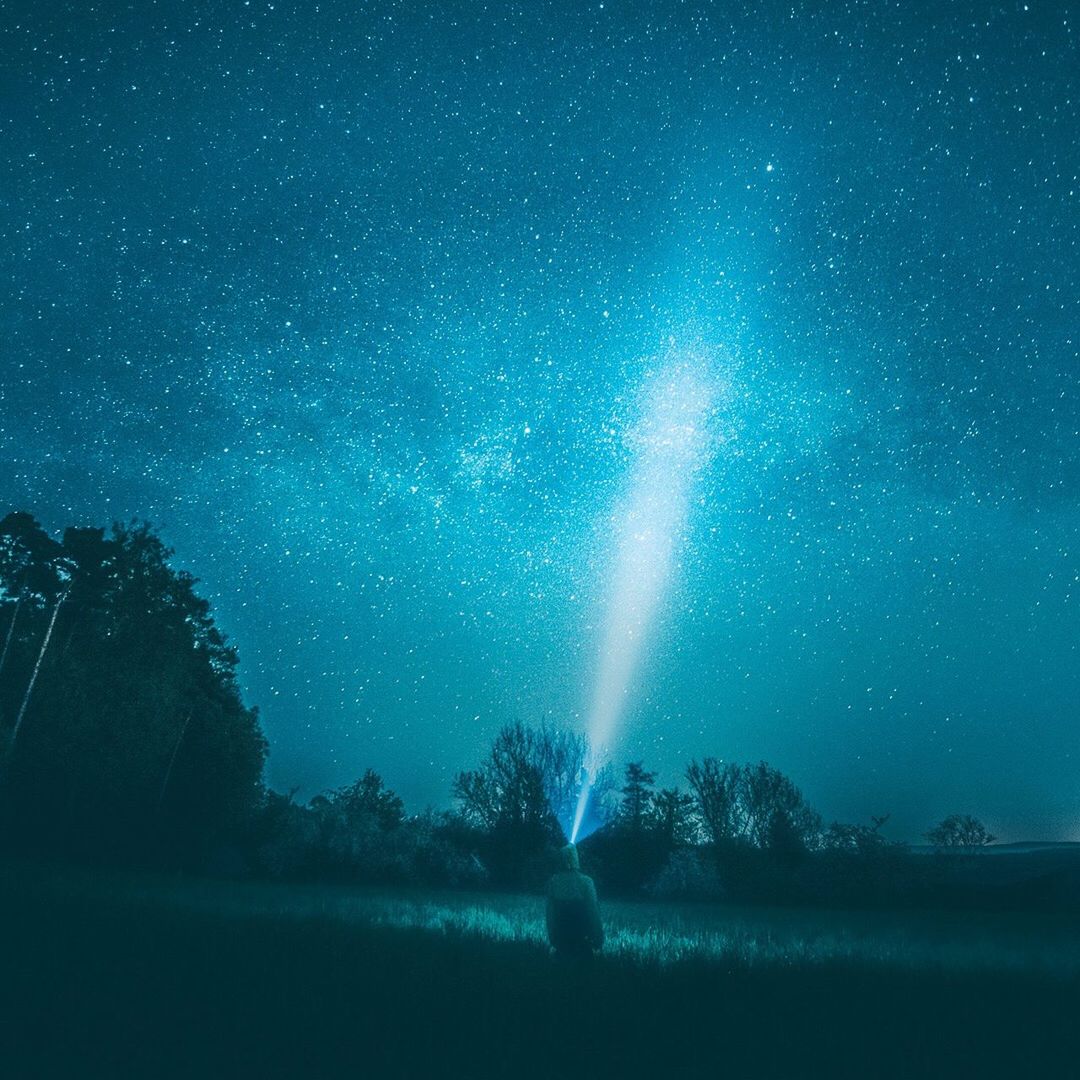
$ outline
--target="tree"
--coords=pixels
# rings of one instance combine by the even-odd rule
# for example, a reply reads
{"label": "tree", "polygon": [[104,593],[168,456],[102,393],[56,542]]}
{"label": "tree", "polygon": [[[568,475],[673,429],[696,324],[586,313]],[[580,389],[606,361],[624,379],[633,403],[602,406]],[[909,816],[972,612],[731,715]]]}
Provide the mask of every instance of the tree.
{"label": "tree", "polygon": [[656,773],[647,771],[641,762],[631,762],[626,766],[624,785],[621,790],[622,799],[617,816],[618,823],[624,828],[636,833],[642,832],[649,823]]}
{"label": "tree", "polygon": [[807,804],[800,790],[789,778],[763,761],[756,765],[743,767],[740,789],[744,836],[752,846],[791,854],[815,845],[821,832],[821,818]]}
{"label": "tree", "polygon": [[[581,784],[588,748],[585,738],[574,733],[547,727],[532,728],[518,722],[504,726],[497,734],[489,752],[478,769],[459,773],[454,781],[453,790],[465,816],[472,824],[487,829],[509,825],[514,827],[550,829],[572,820]],[[602,774],[593,783],[594,801],[602,802],[611,783]]]}
{"label": "tree", "polygon": [[342,811],[347,818],[353,821],[370,821],[379,829],[385,831],[395,828],[404,821],[404,803],[395,793],[386,787],[380,775],[369,767],[360,779],[350,786],[334,792],[330,797],[331,803]]}
{"label": "tree", "polygon": [[63,589],[61,576],[62,549],[29,513],[14,512],[6,515],[0,523],[0,609],[3,613],[3,634],[0,650],[0,726],[8,740],[12,739],[14,724],[25,710],[39,658],[43,659],[42,645]]}
{"label": "tree", "polygon": [[[243,705],[235,677],[236,653],[213,623],[208,603],[196,595],[194,578],[169,566],[172,553],[148,525],[114,526],[108,537],[102,529],[68,528],[59,544],[50,540],[28,514],[14,514],[0,522],[0,604],[17,614],[6,664],[0,671],[0,725],[8,736],[9,752],[0,787],[0,804],[7,837],[99,854],[168,849],[191,858],[234,828],[259,805],[266,746],[255,711]],[[17,707],[35,677],[29,708]]]}
{"label": "tree", "polygon": [[554,823],[554,812],[545,789],[549,780],[545,775],[545,764],[554,755],[541,745],[548,737],[520,723],[504,726],[497,734],[487,757],[477,770],[461,772],[454,780],[454,795],[460,801],[465,817],[480,827],[490,830],[501,828],[548,830]]}
{"label": "tree", "polygon": [[834,821],[822,835],[822,846],[827,850],[865,856],[878,854],[889,848],[904,848],[905,845],[892,843],[881,832],[890,815],[871,816],[871,824],[846,824]]}
{"label": "tree", "polygon": [[714,845],[735,842],[759,849],[775,848],[788,854],[816,846],[820,840],[821,818],[806,802],[796,785],[786,776],[764,762],[752,765],[725,764],[713,758],[706,758],[700,763],[693,761],[686,773],[706,838]]}
{"label": "tree", "polygon": [[[531,728],[519,722],[504,726],[497,734],[489,752],[478,768],[457,774],[452,788],[464,821],[478,832],[482,847],[497,881],[520,882],[530,860],[534,860],[547,847],[565,843],[564,830],[570,826],[583,777],[588,748],[586,740],[580,735],[547,727]],[[603,810],[611,783],[605,771],[593,780],[591,806]]]}
{"label": "tree", "polygon": [[974,852],[998,839],[988,831],[982,822],[970,815],[953,814],[947,817],[924,835],[928,842],[937,849],[962,850]]}
{"label": "tree", "polygon": [[311,854],[318,869],[335,873],[343,873],[354,879],[385,880],[393,876],[391,869],[395,854],[395,845],[391,836],[405,823],[404,804],[396,794],[387,788],[378,773],[370,768],[352,785],[312,798],[310,806],[317,827]]}
{"label": "tree", "polygon": [[737,765],[724,763],[710,756],[699,763],[693,760],[687,770],[686,775],[706,839],[715,846],[741,836],[741,811],[740,802],[741,770]]}
{"label": "tree", "polygon": [[31,514],[19,511],[7,514],[0,522],[0,602],[10,604],[28,596],[53,597],[59,588],[54,564],[61,554],[61,546],[50,537]]}
{"label": "tree", "polygon": [[652,820],[653,826],[668,850],[692,844],[695,840],[698,827],[695,815],[695,803],[693,797],[675,788],[664,788],[654,795],[652,805]]}
{"label": "tree", "polygon": [[607,886],[620,890],[637,891],[658,874],[671,851],[667,838],[657,827],[653,789],[657,773],[646,770],[642,762],[631,762],[626,765],[620,803],[612,819],[599,829],[587,836],[583,843],[592,863],[600,872]]}

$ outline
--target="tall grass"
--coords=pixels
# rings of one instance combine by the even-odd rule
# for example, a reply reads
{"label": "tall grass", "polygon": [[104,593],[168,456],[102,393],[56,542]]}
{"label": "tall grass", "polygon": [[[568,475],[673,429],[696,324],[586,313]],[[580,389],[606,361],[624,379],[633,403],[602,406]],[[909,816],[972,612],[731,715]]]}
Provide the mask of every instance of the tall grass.
{"label": "tall grass", "polygon": [[[1058,977],[1080,977],[1080,918],[1065,914],[851,911],[787,908],[751,908],[723,905],[615,901],[601,904],[607,937],[601,958],[651,969],[683,964],[712,965],[724,970],[799,969],[840,965],[917,971],[1026,973]],[[315,920],[512,945],[547,952],[543,898],[529,895],[467,893],[184,880],[132,874],[102,877],[69,872],[62,886],[70,892],[126,905],[183,909],[230,918],[268,918],[294,923]],[[53,891],[58,883],[52,877],[43,885]]]}

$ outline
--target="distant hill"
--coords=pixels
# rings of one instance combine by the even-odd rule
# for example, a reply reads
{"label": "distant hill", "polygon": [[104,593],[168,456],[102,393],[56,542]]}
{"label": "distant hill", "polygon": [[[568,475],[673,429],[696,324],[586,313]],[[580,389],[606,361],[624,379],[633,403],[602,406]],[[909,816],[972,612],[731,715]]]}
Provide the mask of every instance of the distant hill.
{"label": "distant hill", "polygon": [[[995,898],[1009,906],[1022,907],[1047,906],[1074,909],[1080,906],[1080,842],[1020,841],[1006,844],[996,844],[972,851],[949,854],[950,876],[955,886],[970,892],[972,900]],[[923,845],[912,848],[913,853],[933,856],[936,849]]]}
{"label": "distant hill", "polygon": [[[1010,843],[995,843],[985,847],[961,853],[974,856],[991,855],[1009,855],[1043,853],[1054,853],[1068,855],[1080,855],[1080,842],[1062,841],[1018,841]],[[933,854],[940,850],[930,845],[913,845],[910,850],[916,854]]]}

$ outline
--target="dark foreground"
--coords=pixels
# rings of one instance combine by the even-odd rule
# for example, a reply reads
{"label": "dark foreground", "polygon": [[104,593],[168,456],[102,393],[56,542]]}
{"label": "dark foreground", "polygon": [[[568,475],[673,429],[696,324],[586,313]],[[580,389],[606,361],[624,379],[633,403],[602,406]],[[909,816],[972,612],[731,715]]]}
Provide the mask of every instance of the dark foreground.
{"label": "dark foreground", "polygon": [[1004,970],[897,963],[861,955],[813,957],[772,944],[759,961],[740,949],[661,962],[626,948],[586,966],[568,968],[550,960],[532,936],[504,932],[515,911],[537,912],[533,899],[503,900],[502,934],[486,934],[482,926],[373,924],[345,915],[341,903],[311,907],[312,891],[264,890],[202,884],[193,903],[190,885],[132,888],[130,879],[88,878],[0,868],[0,1076],[134,1077],[678,1077],[1003,1077],[1077,1075],[1080,1063],[1078,978],[1071,963]]}

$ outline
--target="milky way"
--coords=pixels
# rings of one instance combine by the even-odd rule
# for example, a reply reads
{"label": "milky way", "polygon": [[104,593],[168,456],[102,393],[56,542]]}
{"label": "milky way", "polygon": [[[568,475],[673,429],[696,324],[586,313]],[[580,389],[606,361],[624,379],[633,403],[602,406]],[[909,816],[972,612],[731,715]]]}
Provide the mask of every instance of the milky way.
{"label": "milky way", "polygon": [[251,3],[7,4],[0,16],[0,276],[0,508],[29,508],[50,528],[137,516],[157,523],[239,649],[246,699],[262,708],[274,785],[308,794],[376,766],[413,807],[447,804],[452,773],[475,762],[496,728],[512,718],[584,725],[602,619],[608,524],[632,469],[638,388],[673,350],[707,355],[729,388],[715,421],[717,442],[684,521],[673,579],[626,723],[622,759],[641,758],[671,784],[694,755],[768,761],[791,775],[828,819],[891,813],[893,835],[911,839],[947,812],[976,812],[1001,836],[1080,837],[1078,530],[1080,523],[1080,173],[1077,21],[1066,4],[819,4],[589,3]]}

